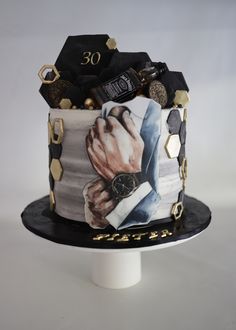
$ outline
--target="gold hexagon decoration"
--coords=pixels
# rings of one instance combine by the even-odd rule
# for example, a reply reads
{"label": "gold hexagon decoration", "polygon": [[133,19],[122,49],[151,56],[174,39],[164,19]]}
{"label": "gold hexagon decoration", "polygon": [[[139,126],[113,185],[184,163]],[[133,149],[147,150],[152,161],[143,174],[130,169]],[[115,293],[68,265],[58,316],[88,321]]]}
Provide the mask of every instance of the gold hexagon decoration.
{"label": "gold hexagon decoration", "polygon": [[[55,65],[46,64],[42,66],[38,73],[38,75],[40,79],[43,82],[41,83],[47,84],[51,84],[60,78],[60,76],[59,72],[55,66]],[[47,70],[52,70],[54,72],[55,76],[53,79],[54,80],[46,80],[44,76],[44,72]]]}
{"label": "gold hexagon decoration", "polygon": [[178,157],[181,146],[180,139],[178,134],[172,134],[170,135],[169,135],[166,142],[165,147],[166,152],[169,158],[174,158]]}
{"label": "gold hexagon decoration", "polygon": [[183,158],[182,165],[181,163],[180,170],[180,178],[184,180],[188,179],[187,178],[187,158]]}
{"label": "gold hexagon decoration", "polygon": [[182,214],[184,209],[183,204],[182,202],[176,202],[178,203],[174,203],[171,210],[171,214],[172,214],[175,220],[177,220],[181,218]]}
{"label": "gold hexagon decoration", "polygon": [[59,160],[60,159],[57,159],[53,158],[51,162],[50,169],[51,172],[54,180],[56,181],[60,181],[62,177],[63,171],[62,165],[61,164]]}
{"label": "gold hexagon decoration", "polygon": [[[53,122],[51,123],[49,120],[48,125],[49,143],[59,144],[62,143],[63,138],[64,134],[64,123],[62,118],[55,118]],[[55,138],[55,133],[58,136],[56,137]]]}
{"label": "gold hexagon decoration", "polygon": [[51,189],[49,195],[50,206],[50,210],[53,211],[55,207],[55,196],[53,191]]}
{"label": "gold hexagon decoration", "polygon": [[175,95],[174,101],[173,101],[175,105],[182,105],[184,108],[186,105],[190,100],[190,98],[188,92],[184,90],[176,90]]}
{"label": "gold hexagon decoration", "polygon": [[70,99],[68,98],[62,98],[59,104],[60,108],[63,109],[71,109],[72,105],[72,103]]}
{"label": "gold hexagon decoration", "polygon": [[106,47],[107,45],[108,49],[112,50],[110,49],[116,49],[117,48],[117,44],[115,39],[113,38],[109,38],[106,43]]}

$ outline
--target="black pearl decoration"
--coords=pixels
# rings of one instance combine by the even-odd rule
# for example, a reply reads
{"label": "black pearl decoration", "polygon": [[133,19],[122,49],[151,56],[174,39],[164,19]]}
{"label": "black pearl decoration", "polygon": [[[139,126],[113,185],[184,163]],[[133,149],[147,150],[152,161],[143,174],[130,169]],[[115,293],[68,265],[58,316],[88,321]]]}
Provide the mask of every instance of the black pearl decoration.
{"label": "black pearl decoration", "polygon": [[180,129],[181,125],[181,119],[179,111],[180,110],[174,109],[172,110],[171,110],[167,120],[168,127],[169,129],[169,133],[172,134],[179,134]]}

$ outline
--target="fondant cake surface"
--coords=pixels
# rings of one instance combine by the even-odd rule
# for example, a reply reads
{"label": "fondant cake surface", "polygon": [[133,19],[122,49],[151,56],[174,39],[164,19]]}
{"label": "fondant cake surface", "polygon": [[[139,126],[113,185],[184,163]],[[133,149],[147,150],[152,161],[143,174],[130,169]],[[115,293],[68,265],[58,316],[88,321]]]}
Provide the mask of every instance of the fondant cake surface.
{"label": "fondant cake surface", "polygon": [[[89,219],[88,211],[86,216],[85,196],[84,191],[87,184],[99,178],[98,174],[94,168],[89,157],[86,142],[86,137],[90,129],[94,126],[96,119],[106,116],[108,111],[115,107],[120,105],[114,102],[109,102],[104,104],[101,110],[86,111],[75,109],[77,110],[50,109],[50,121],[53,126],[54,120],[63,119],[64,133],[62,143],[62,152],[60,157],[60,161],[63,172],[60,181],[55,181],[54,185],[55,207],[55,212],[61,216],[70,219],[84,222]],[[136,97],[136,98],[122,105],[127,107],[130,111],[130,116],[138,133],[140,134],[143,123],[146,121],[145,116],[147,110],[152,104],[152,109],[149,110],[152,115],[156,111],[156,125],[151,125],[147,126],[146,149],[155,134],[157,135],[156,143],[157,147],[150,152],[156,153],[155,171],[156,189],[157,197],[152,212],[145,218],[143,223],[149,223],[150,221],[170,217],[173,204],[179,201],[179,195],[182,190],[182,181],[180,177],[178,157],[169,158],[166,149],[166,143],[170,134],[167,120],[172,112],[178,112],[179,116],[179,126],[183,120],[183,108],[160,109],[160,105],[150,99],[142,97]],[[122,200],[105,216],[106,220],[116,228],[122,228],[122,223],[143,198],[149,194],[152,188],[147,179],[141,185],[143,190],[137,189],[132,195],[127,197]],[[124,140],[123,148],[125,154],[127,146]],[[91,225],[96,228],[100,224],[95,222]],[[138,219],[137,224],[142,224],[142,219]],[[152,202],[146,201],[146,208]],[[135,221],[132,220],[130,224],[135,225]],[[155,132],[150,130],[155,128]],[[123,138],[121,134],[118,138]],[[177,145],[174,149],[178,149]],[[147,167],[146,169],[153,170]]]}

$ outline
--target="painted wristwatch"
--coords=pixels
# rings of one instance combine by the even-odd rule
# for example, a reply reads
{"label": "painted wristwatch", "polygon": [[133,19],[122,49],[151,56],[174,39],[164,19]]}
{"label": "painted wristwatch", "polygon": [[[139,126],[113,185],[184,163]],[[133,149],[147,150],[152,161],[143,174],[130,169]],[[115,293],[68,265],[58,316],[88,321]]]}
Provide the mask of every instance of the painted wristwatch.
{"label": "painted wristwatch", "polygon": [[120,200],[129,196],[136,190],[140,183],[139,182],[138,174],[132,173],[120,173],[114,177],[111,183],[111,187],[113,196],[116,199]]}

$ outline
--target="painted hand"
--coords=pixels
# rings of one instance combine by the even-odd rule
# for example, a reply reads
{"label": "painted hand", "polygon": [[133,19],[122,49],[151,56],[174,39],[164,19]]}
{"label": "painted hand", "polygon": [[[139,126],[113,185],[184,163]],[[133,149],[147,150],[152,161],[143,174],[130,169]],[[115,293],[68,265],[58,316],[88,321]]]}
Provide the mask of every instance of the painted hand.
{"label": "painted hand", "polygon": [[128,111],[124,111],[122,117],[122,125],[114,116],[109,116],[105,119],[97,118],[94,127],[90,129],[88,136],[86,138],[86,142],[88,154],[93,165],[98,174],[99,174],[106,180],[110,181],[119,173],[136,173],[141,171],[141,163],[144,146],[143,140],[137,130],[133,121],[130,116]]}
{"label": "painted hand", "polygon": [[96,228],[105,228],[110,223],[104,217],[113,210],[117,203],[110,195],[110,194],[106,189],[104,180],[100,178],[90,182],[84,187],[83,194],[85,201],[85,217],[86,221],[91,227]]}

